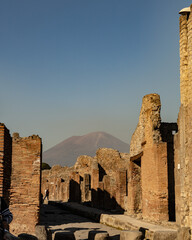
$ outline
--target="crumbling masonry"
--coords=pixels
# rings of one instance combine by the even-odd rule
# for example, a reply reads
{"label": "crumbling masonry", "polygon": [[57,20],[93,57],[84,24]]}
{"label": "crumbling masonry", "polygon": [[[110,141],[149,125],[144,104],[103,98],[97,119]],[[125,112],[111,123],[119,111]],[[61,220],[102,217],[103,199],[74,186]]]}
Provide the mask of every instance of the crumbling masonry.
{"label": "crumbling masonry", "polygon": [[57,200],[83,202],[97,208],[123,212],[132,216],[153,221],[176,221],[183,231],[192,229],[192,148],[192,33],[192,18],[191,7],[180,10],[180,80],[181,102],[177,123],[167,123],[161,122],[160,111],[161,107],[160,96],[155,94],[144,95],[138,124],[131,140],[130,153],[121,153],[116,150],[103,148],[98,150],[95,157],[85,156],[80,156],[72,168],[55,166],[50,170],[44,170],[42,174],[42,188],[41,184],[41,153],[42,145],[41,140],[37,135],[21,139],[17,133],[11,137],[9,131],[4,124],[0,124],[0,193],[10,205],[10,209],[13,213],[14,219],[9,229],[15,234],[24,233],[35,233],[35,225],[39,223],[40,189],[44,195],[45,188],[49,188],[51,200]]}
{"label": "crumbling masonry", "polygon": [[56,166],[49,170],[43,171],[42,186],[42,190],[48,187],[52,190],[50,198],[53,200],[88,202],[93,206],[105,209],[122,209],[126,214],[153,221],[176,221],[181,228],[192,228],[192,163],[191,159],[192,155],[192,55],[192,18],[191,7],[180,10],[180,80],[181,102],[177,123],[165,123],[161,122],[160,112],[161,106],[159,94],[151,94],[144,96],[140,113],[138,125],[131,139],[130,152],[130,156],[111,149],[99,149],[94,158],[83,156],[79,157],[74,167],[70,168],[63,168]]}
{"label": "crumbling masonry", "polygon": [[20,138],[18,134],[13,134],[13,137],[11,137],[9,131],[4,124],[0,124],[0,149],[1,153],[0,158],[0,196],[3,196],[8,204],[10,205],[10,209],[14,216],[14,218],[10,226],[10,231],[15,234],[25,233],[34,234],[35,232],[35,226],[39,221],[40,196],[41,178],[41,139],[37,136],[34,135],[30,137],[26,138]]}

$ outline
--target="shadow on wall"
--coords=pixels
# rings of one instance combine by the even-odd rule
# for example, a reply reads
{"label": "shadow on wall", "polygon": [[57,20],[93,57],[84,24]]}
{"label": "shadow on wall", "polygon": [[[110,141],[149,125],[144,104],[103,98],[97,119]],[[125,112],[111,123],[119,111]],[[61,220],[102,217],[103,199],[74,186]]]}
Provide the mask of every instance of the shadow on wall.
{"label": "shadow on wall", "polygon": [[119,213],[124,213],[124,209],[118,204],[115,198],[109,193],[105,190],[98,188],[98,190],[92,189],[91,190],[91,200],[89,201],[82,202],[81,199],[82,193],[80,185],[75,181],[72,179],[70,180],[69,189],[69,202],[73,202],[82,203],[87,206],[89,206],[104,210],[111,211]]}

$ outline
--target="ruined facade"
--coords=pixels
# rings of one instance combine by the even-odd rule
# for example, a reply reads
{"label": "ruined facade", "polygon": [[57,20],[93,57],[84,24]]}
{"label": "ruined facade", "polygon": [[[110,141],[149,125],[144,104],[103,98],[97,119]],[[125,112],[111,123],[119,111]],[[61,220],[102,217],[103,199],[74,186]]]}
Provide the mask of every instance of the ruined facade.
{"label": "ruined facade", "polygon": [[103,148],[97,150],[95,157],[84,156],[80,156],[77,160],[76,164],[71,168],[55,166],[50,170],[44,170],[42,174],[42,194],[48,187],[50,191],[50,200],[56,200],[80,202],[88,203],[94,207],[106,210],[115,210],[124,211],[128,214],[141,218],[153,221],[162,221],[175,220],[175,203],[174,160],[174,155],[173,138],[176,131],[177,133],[177,123],[165,123],[161,122],[160,111],[161,107],[160,96],[157,94],[149,94],[144,97],[137,127],[131,139],[130,154],[120,153],[116,150]]}
{"label": "ruined facade", "polygon": [[33,136],[26,138],[20,138],[18,134],[14,134],[12,139],[10,135],[9,131],[4,124],[0,124],[0,152],[1,150],[0,159],[0,196],[4,197],[12,212],[14,217],[12,222],[10,225],[10,231],[15,234],[24,233],[29,233],[34,234],[35,230],[35,226],[39,220],[40,195],[41,169],[41,139],[37,136]]}
{"label": "ruined facade", "polygon": [[[180,19],[180,81],[181,103],[177,123],[165,123],[161,121],[160,111],[161,107],[160,96],[157,94],[144,95],[138,124],[131,140],[130,153],[130,157],[125,156],[126,164],[123,163],[123,155],[114,150],[100,149],[97,153],[95,159],[87,156],[82,156],[74,167],[64,171],[67,178],[58,175],[57,170],[53,175],[54,169],[43,172],[43,190],[47,187],[51,188],[51,184],[53,185],[51,199],[56,200],[86,202],[91,201],[91,206],[107,209],[116,209],[119,207],[126,211],[127,214],[152,221],[176,221],[179,226],[192,228],[192,163],[191,159],[192,153],[192,60],[192,7],[182,9]],[[59,195],[55,194],[59,187]],[[77,195],[72,192],[73,188]],[[83,167],[82,162],[86,163]]]}
{"label": "ruined facade", "polygon": [[50,194],[50,200],[59,200],[66,201],[83,202],[95,207],[107,210],[125,210],[125,199],[127,195],[127,170],[129,155],[127,154],[120,153],[116,150],[112,149],[100,148],[97,152],[95,157],[85,156],[80,156],[77,160],[76,164],[71,168],[55,166],[50,170],[44,170],[42,173],[42,193],[44,194],[46,188],[49,188]]}
{"label": "ruined facade", "polygon": [[174,220],[175,205],[174,190],[174,168],[173,145],[173,134],[177,129],[177,123],[161,123],[160,111],[161,107],[160,96],[157,94],[150,94],[143,97],[143,100],[139,118],[139,122],[131,140],[130,151],[130,163],[128,173],[128,213],[134,215],[142,217],[142,218],[156,221],[169,220]]}

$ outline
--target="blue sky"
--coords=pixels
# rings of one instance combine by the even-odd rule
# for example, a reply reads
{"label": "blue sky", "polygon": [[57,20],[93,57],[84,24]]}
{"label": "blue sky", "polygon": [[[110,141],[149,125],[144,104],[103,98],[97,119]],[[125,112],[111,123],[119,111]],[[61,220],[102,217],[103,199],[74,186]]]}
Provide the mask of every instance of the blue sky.
{"label": "blue sky", "polygon": [[150,93],[158,93],[161,97],[162,108],[161,113],[162,121],[169,122],[176,122],[180,104],[179,75],[179,12],[182,8],[190,6],[191,1],[175,0],[145,0],[27,0],[1,0],[0,5],[0,81],[1,85],[0,92],[0,120],[9,128],[11,133],[19,132],[22,137],[37,134],[42,138],[44,151],[69,137],[82,135],[96,131],[104,131],[128,143],[137,125],[143,96]]}

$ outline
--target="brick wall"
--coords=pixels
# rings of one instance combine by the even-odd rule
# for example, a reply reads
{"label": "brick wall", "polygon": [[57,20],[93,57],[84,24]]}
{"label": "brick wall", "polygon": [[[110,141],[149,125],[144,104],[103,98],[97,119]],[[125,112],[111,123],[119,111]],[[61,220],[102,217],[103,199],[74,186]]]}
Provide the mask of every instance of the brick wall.
{"label": "brick wall", "polygon": [[[142,215],[143,218],[156,221],[169,219],[174,220],[175,207],[174,206],[174,165],[173,142],[173,131],[177,131],[177,123],[162,123],[160,113],[161,106],[160,97],[158,94],[149,94],[143,97],[142,105],[139,118],[139,122],[131,140],[130,151],[131,158],[128,173],[128,187],[127,212],[130,214]],[[169,214],[169,210],[174,212]]]}
{"label": "brick wall", "polygon": [[11,231],[15,234],[22,233],[34,234],[35,230],[35,226],[39,220],[40,197],[41,175],[41,139],[37,136],[34,135],[30,137],[26,138],[20,138],[18,134],[13,134],[12,151],[12,172],[11,179],[10,202],[10,209],[13,214],[14,219],[10,226]]}

